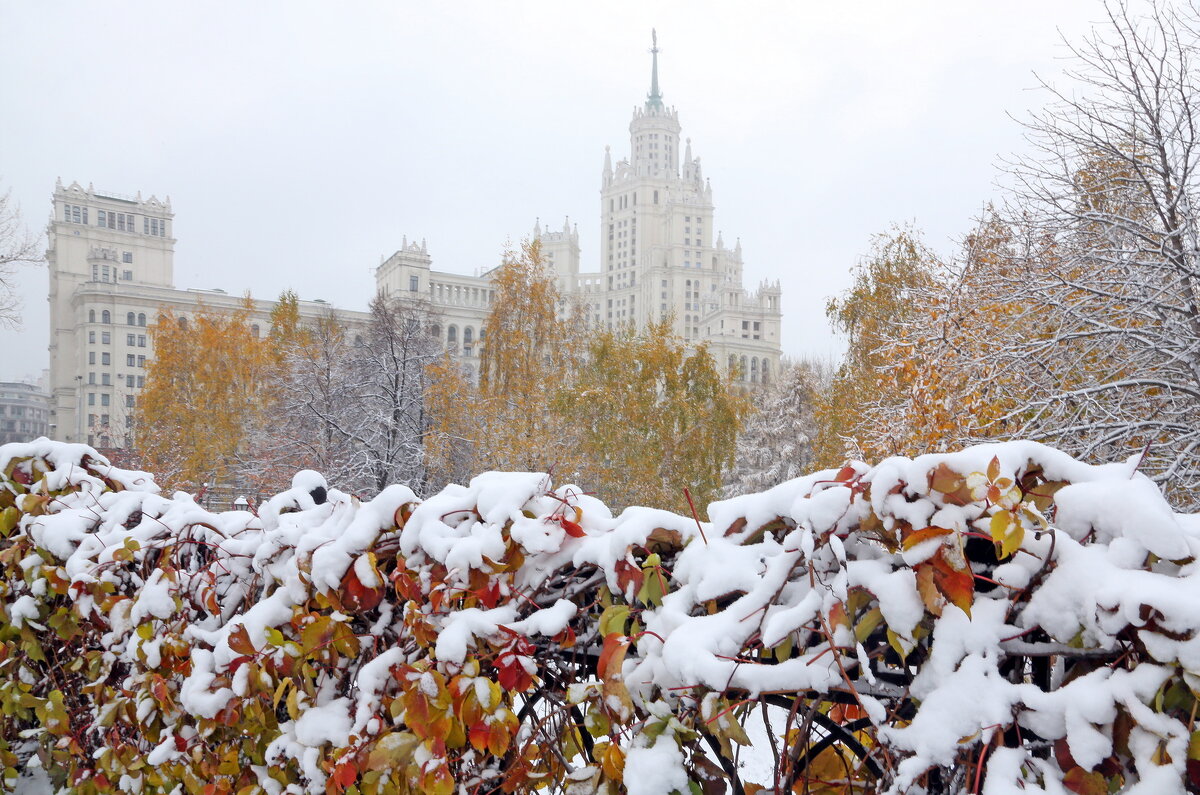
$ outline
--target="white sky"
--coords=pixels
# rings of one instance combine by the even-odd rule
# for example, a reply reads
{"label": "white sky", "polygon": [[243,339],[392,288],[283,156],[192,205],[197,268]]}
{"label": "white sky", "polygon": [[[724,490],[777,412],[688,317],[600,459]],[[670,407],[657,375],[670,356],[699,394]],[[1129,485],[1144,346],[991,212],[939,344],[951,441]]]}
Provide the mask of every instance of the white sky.
{"label": "white sky", "polygon": [[[785,354],[827,356],[839,350],[824,316],[824,301],[848,285],[850,268],[869,248],[871,235],[914,220],[935,249],[948,254],[995,189],[997,156],[1021,149],[1020,116],[1045,101],[1032,72],[1054,79],[1064,65],[1060,33],[1075,39],[1104,13],[1095,0],[1007,0],[1001,3],[869,0],[852,3],[780,2],[387,2],[0,2],[0,188],[11,188],[29,226],[43,228],[56,176],[113,193],[170,196],[176,216],[176,287],[223,288],[270,299],[286,288],[348,308],[364,308],[373,291],[373,269],[407,237],[426,240],[436,268],[467,273],[496,264],[507,241],[527,235],[537,217],[553,229],[568,215],[579,224],[585,270],[598,261],[599,180],[606,143],[618,158],[627,154],[629,116],[649,88],[649,29],[659,30],[661,86],[713,185],[717,227],[729,245],[742,238],[748,288],[765,278],[782,280]],[[47,366],[46,270],[30,268],[22,276],[26,323],[20,332],[0,332],[0,379],[22,378]]]}

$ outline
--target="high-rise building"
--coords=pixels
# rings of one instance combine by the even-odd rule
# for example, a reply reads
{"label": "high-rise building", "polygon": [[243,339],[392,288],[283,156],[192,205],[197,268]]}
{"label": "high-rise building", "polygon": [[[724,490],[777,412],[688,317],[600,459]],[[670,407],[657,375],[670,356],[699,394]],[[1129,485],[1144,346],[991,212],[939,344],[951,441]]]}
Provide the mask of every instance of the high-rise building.
{"label": "high-rise building", "polygon": [[[611,151],[606,146],[601,183],[599,263],[594,271],[582,271],[578,233],[568,221],[560,231],[543,230],[539,221],[531,234],[541,242],[543,256],[556,273],[559,291],[586,308],[592,324],[614,326],[629,323],[639,327],[671,317],[675,333],[692,343],[706,342],[719,363],[748,384],[768,383],[778,370],[781,353],[781,293],[778,281],[761,283],[753,293],[744,289],[741,240],[729,249],[720,233],[714,233],[713,191],[687,138],[681,150],[679,112],[664,103],[658,80],[658,50],[655,36],[652,53],[650,91],[643,105],[633,108],[629,155],[614,164]],[[426,294],[434,308],[446,318],[445,344],[477,354],[466,335],[473,334],[476,341],[491,299],[489,276],[472,277],[434,270],[425,242],[407,244],[376,271],[379,287],[390,294]]]}
{"label": "high-rise building", "polygon": [[[616,162],[606,146],[601,177],[600,248],[595,269],[584,272],[577,228],[567,220],[559,231],[543,229],[539,221],[532,231],[565,299],[585,308],[591,324],[613,327],[626,324],[641,327],[670,317],[673,331],[692,344],[707,343],[718,363],[747,385],[768,384],[778,370],[781,352],[779,283],[762,283],[752,293],[744,288],[741,241],[729,248],[714,227],[713,191],[687,138],[682,142],[678,111],[664,103],[658,80],[658,48],[655,40],[652,51],[650,93],[632,113],[628,156]],[[67,441],[82,441],[108,449],[128,446],[147,361],[154,355],[148,328],[164,306],[184,318],[201,304],[214,309],[237,309],[243,300],[219,290],[176,289],[173,276],[174,220],[170,200],[106,193],[59,181],[53,194],[54,215],[49,224],[51,437]],[[430,329],[474,371],[481,348],[483,324],[495,296],[489,269],[472,276],[435,269],[426,243],[404,240],[399,250],[384,260],[375,272],[377,289],[388,296],[425,302],[438,318]],[[272,302],[254,301],[255,328],[266,334]],[[301,317],[313,319],[332,309],[325,301],[300,302]],[[350,323],[365,323],[366,313],[337,310]]]}

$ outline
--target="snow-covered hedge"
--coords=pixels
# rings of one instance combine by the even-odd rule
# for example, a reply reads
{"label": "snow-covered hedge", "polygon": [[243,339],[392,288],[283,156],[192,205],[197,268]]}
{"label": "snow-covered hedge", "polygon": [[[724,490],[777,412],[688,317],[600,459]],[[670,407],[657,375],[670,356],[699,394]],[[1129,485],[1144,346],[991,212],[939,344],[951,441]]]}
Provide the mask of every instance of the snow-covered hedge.
{"label": "snow-covered hedge", "polygon": [[309,793],[676,792],[806,791],[1170,793],[1191,789],[1200,737],[1192,734],[1200,700],[1200,522],[1174,513],[1132,462],[1090,467],[1040,444],[1010,443],[824,472],[708,506],[709,522],[643,507],[613,516],[599,500],[536,473],[487,473],[421,502],[400,485],[363,504],[307,471],[256,512],[211,513],[186,494],[161,495],[149,475],[116,469],[90,448],[41,441],[0,447],[0,761],[10,788],[21,765],[45,767],[54,783],[73,792]]}

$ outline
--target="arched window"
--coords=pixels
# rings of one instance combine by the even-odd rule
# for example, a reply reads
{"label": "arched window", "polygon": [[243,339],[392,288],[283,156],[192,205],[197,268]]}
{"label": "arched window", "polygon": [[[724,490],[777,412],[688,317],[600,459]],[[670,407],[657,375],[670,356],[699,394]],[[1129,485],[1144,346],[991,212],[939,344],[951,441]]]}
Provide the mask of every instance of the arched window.
{"label": "arched window", "polygon": [[102,310],[101,322],[104,324],[111,324],[111,313],[107,310]]}
{"label": "arched window", "polygon": [[188,322],[186,317],[178,317],[178,325],[180,329],[187,330],[188,328]]}
{"label": "arched window", "polygon": [[260,338],[260,326],[257,324],[252,324],[251,329],[252,334],[255,339]]}
{"label": "arched window", "polygon": [[746,356],[742,356],[740,360],[739,380],[745,380],[747,376],[748,370],[747,364],[748,364]]}
{"label": "arched window", "polygon": [[430,335],[436,339],[440,339],[441,335],[441,329],[440,325],[435,324],[431,327],[430,331]]}
{"label": "arched window", "polygon": [[751,358],[750,367],[750,381],[753,383],[757,383],[759,379],[759,362],[757,357]]}
{"label": "arched window", "polygon": [[761,375],[761,380],[764,385],[768,385],[770,382],[770,364],[768,360],[764,359],[762,362]]}
{"label": "arched window", "polygon": [[449,325],[447,333],[447,340],[448,344],[452,345],[456,344],[458,340],[457,327],[453,325]]}
{"label": "arched window", "polygon": [[728,373],[732,376],[737,369],[737,363],[736,356],[731,354],[728,359]]}
{"label": "arched window", "polygon": [[473,329],[469,326],[464,328],[463,335],[463,342],[464,346],[471,346],[474,340]]}
{"label": "arched window", "polygon": [[93,324],[96,320],[96,313],[94,309],[93,310],[89,310],[88,315],[88,322]]}
{"label": "arched window", "polygon": [[137,317],[137,325],[141,327],[146,327],[146,315],[143,313],[139,313]]}
{"label": "arched window", "polygon": [[136,318],[135,313],[129,312],[127,315],[127,325],[131,326],[135,326]]}

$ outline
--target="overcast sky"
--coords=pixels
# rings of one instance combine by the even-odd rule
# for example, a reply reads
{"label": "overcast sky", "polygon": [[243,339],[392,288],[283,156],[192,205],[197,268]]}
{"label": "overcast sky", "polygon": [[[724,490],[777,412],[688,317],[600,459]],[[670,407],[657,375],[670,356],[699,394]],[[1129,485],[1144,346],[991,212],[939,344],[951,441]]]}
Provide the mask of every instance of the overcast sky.
{"label": "overcast sky", "polygon": [[[468,274],[496,264],[506,244],[528,234],[536,218],[556,229],[567,215],[579,225],[585,270],[597,268],[600,179],[605,144],[625,157],[631,111],[648,92],[650,28],[659,30],[661,86],[714,187],[715,227],[743,244],[747,287],[778,277],[783,289],[784,353],[828,356],[840,349],[824,317],[824,301],[847,286],[851,267],[869,248],[871,235],[913,221],[935,249],[949,255],[983,204],[996,196],[996,158],[1022,148],[1018,117],[1046,100],[1033,73],[1053,80],[1064,67],[1061,35],[1076,39],[1104,16],[1102,5],[1077,0],[794,2],[383,2],[0,2],[0,187],[10,188],[30,227],[44,229],[56,176],[113,193],[170,196],[175,214],[175,285],[275,297],[285,288],[347,308],[364,309],[373,291],[373,269],[407,237],[426,240],[436,268]],[[30,268],[21,276],[26,321],[21,332],[0,332],[0,379],[22,378],[47,366],[46,270]]]}

